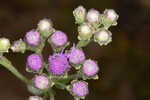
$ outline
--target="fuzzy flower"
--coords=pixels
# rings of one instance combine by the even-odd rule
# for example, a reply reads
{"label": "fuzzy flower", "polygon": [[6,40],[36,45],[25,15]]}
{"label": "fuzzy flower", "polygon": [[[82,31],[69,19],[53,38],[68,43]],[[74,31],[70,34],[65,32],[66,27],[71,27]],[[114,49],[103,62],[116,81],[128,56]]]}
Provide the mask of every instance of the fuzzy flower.
{"label": "fuzzy flower", "polygon": [[83,50],[76,48],[74,44],[69,54],[69,60],[71,63],[78,64],[85,60],[85,55],[83,51]]}
{"label": "fuzzy flower", "polygon": [[39,75],[36,75],[34,78],[34,84],[36,88],[40,89],[44,89],[48,88],[50,83],[49,84],[49,80],[47,76],[43,74]]}
{"label": "fuzzy flower", "polygon": [[67,69],[72,67],[69,65],[68,58],[68,54],[66,54],[64,53],[63,55],[63,49],[61,53],[55,53],[51,56],[49,56],[49,64],[50,62],[49,70],[55,75],[62,75],[66,70]]}
{"label": "fuzzy flower", "polygon": [[40,22],[38,24],[38,29],[42,32],[49,32],[50,30],[50,28],[51,30],[53,25],[51,20],[49,19],[42,19],[44,20],[40,20]]}
{"label": "fuzzy flower", "polygon": [[112,21],[112,22],[117,21],[118,17],[119,17],[116,12],[112,9],[106,9],[104,12],[104,16],[108,19]]}
{"label": "fuzzy flower", "polygon": [[96,62],[92,60],[88,59],[90,60],[86,60],[83,65],[83,68],[82,69],[85,75],[88,76],[93,76],[97,74],[99,70],[99,68]]}
{"label": "fuzzy flower", "polygon": [[72,91],[73,95],[80,97],[83,97],[87,95],[88,93],[88,84],[86,82],[82,81],[75,81],[74,83],[73,81],[72,87]]}
{"label": "fuzzy flower", "polygon": [[11,50],[14,52],[20,52],[24,53],[26,49],[26,45],[24,41],[21,39],[16,41],[15,41],[11,47]]}
{"label": "fuzzy flower", "polygon": [[39,55],[35,53],[33,55],[32,53],[29,57],[28,55],[27,62],[28,67],[34,71],[39,71],[42,66],[42,60],[40,56],[41,55]]}
{"label": "fuzzy flower", "polygon": [[66,42],[67,44],[67,37],[65,33],[61,31],[56,31],[56,33],[55,31],[51,37],[51,40],[52,42],[56,47],[61,46],[63,46]]}
{"label": "fuzzy flower", "polygon": [[28,32],[27,33],[25,37],[26,42],[30,45],[33,46],[37,46],[40,42],[40,35],[37,31],[33,30],[32,30]]}
{"label": "fuzzy flower", "polygon": [[82,6],[78,6],[73,12],[74,18],[75,16],[76,23],[80,24],[84,22],[85,20],[86,13],[86,9]]}
{"label": "fuzzy flower", "polygon": [[106,45],[112,41],[112,36],[111,38],[112,35],[110,31],[106,30],[102,29],[104,30],[100,30],[95,33],[94,40],[100,44],[102,47],[102,45]]}
{"label": "fuzzy flower", "polygon": [[0,52],[8,52],[8,50],[10,47],[10,41],[6,38],[0,38]]}
{"label": "fuzzy flower", "polygon": [[88,22],[98,24],[100,19],[100,15],[99,11],[98,11],[94,9],[90,9],[87,14],[86,18]]}
{"label": "fuzzy flower", "polygon": [[89,23],[86,23],[82,24],[82,25],[78,27],[79,34],[78,39],[81,40],[87,40],[91,38],[93,34],[93,30],[91,25]]}
{"label": "fuzzy flower", "polygon": [[29,100],[43,100],[41,97],[37,96],[31,96],[30,95]]}

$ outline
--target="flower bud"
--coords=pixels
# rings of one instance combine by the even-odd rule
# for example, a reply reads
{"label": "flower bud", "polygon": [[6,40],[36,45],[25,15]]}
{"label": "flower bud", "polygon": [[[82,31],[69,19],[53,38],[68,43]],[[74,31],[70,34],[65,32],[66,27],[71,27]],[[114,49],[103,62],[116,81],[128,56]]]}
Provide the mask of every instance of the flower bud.
{"label": "flower bud", "polygon": [[80,26],[79,26],[78,30],[79,34],[78,39],[81,40],[88,40],[92,37],[93,33],[93,31],[92,27],[89,23],[85,23],[83,24]]}
{"label": "flower bud", "polygon": [[99,11],[98,11],[94,9],[90,9],[87,14],[86,18],[89,23],[98,24],[99,24],[100,19],[100,15]]}
{"label": "flower bud", "polygon": [[37,96],[31,96],[30,95],[29,100],[43,100],[41,97]]}
{"label": "flower bud", "polygon": [[30,69],[34,71],[39,71],[41,69],[42,65],[42,60],[40,56],[41,55],[39,55],[35,53],[33,55],[32,53],[29,57],[28,55],[27,62],[27,64]]}
{"label": "flower bud", "polygon": [[54,32],[50,38],[53,44],[57,47],[64,46],[67,42],[67,37],[65,33],[61,31],[58,31]]}
{"label": "flower bud", "polygon": [[32,30],[28,32],[27,33],[25,37],[26,42],[30,45],[33,46],[37,46],[40,42],[40,36],[39,32],[35,31],[36,30]]}
{"label": "flower bud", "polygon": [[53,26],[52,21],[49,19],[45,19],[41,20],[38,24],[38,28],[42,36],[47,37],[52,34],[53,28],[52,29]]}
{"label": "flower bud", "polygon": [[69,61],[74,64],[78,64],[85,60],[85,55],[83,51],[83,50],[76,48],[74,44],[69,54]]}
{"label": "flower bud", "polygon": [[5,38],[0,38],[0,52],[8,52],[8,50],[10,47],[10,43],[9,39]]}
{"label": "flower bud", "polygon": [[74,81],[72,84],[72,93],[75,97],[76,96],[80,98],[81,97],[85,97],[88,93],[88,84],[84,81]]}
{"label": "flower bud", "polygon": [[26,43],[21,39],[16,41],[15,41],[11,47],[11,50],[14,52],[20,52],[24,53],[26,49]]}
{"label": "flower bud", "polygon": [[88,59],[90,60],[86,60],[83,65],[83,68],[82,69],[84,74],[89,77],[89,76],[93,76],[97,74],[99,70],[99,68],[96,62],[92,60]]}
{"label": "flower bud", "polygon": [[116,12],[112,9],[106,9],[104,12],[104,16],[105,18],[111,20],[109,21],[113,22],[117,21],[118,17],[119,17]]}
{"label": "flower bud", "polygon": [[40,89],[44,89],[48,88],[50,83],[49,84],[49,80],[47,76],[43,74],[39,75],[36,75],[34,79],[34,84],[36,88]]}
{"label": "flower bud", "polygon": [[80,6],[74,10],[73,13],[73,14],[75,18],[76,23],[80,24],[84,22],[85,20],[86,13],[86,9],[82,6]]}
{"label": "flower bud", "polygon": [[103,29],[101,30],[100,30],[96,32],[94,37],[94,41],[99,43],[101,45],[99,46],[106,45],[112,41],[112,36],[111,38],[112,35],[110,31]]}

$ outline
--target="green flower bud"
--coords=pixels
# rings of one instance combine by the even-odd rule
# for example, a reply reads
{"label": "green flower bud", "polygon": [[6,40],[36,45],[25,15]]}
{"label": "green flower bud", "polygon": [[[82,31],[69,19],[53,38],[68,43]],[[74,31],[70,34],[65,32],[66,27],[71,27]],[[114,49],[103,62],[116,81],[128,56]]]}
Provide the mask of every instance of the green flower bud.
{"label": "green flower bud", "polygon": [[78,24],[82,24],[85,20],[86,14],[86,9],[82,6],[80,6],[76,8],[73,12],[73,14],[75,18],[76,23]]}
{"label": "green flower bud", "polygon": [[79,26],[78,30],[79,34],[78,39],[81,40],[90,40],[91,36],[92,38],[93,33],[93,29],[91,25],[92,24],[86,23],[82,24],[81,26]]}
{"label": "green flower bud", "polygon": [[6,38],[0,38],[0,52],[8,52],[8,50],[10,47],[10,41]]}

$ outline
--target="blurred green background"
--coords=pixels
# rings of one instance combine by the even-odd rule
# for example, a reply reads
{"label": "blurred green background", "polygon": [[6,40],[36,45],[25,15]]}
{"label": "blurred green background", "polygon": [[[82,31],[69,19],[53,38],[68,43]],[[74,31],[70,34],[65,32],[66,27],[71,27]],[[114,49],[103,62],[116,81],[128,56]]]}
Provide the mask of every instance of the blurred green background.
{"label": "blurred green background", "polygon": [[[107,8],[115,9],[120,16],[118,22],[119,23],[117,27],[112,27],[111,29],[113,36],[113,42],[107,46],[101,47],[95,43],[90,43],[84,50],[88,57],[99,61],[100,71],[100,80],[96,81],[92,80],[88,81],[89,83],[90,94],[86,98],[86,100],[150,100],[150,45],[150,0],[0,0],[0,37],[7,37],[11,39],[11,41],[16,40],[25,36],[26,32],[34,28],[36,28],[38,21],[44,18],[51,18],[54,24],[54,27],[63,31],[67,33],[69,40],[77,42],[77,27],[74,23],[74,19],[72,13],[73,9],[80,5],[82,5],[88,9],[94,8],[102,12]],[[26,89],[26,87],[23,83],[4,68],[0,66],[0,100],[26,100],[31,95]],[[33,75],[25,72],[26,57],[32,52],[26,52],[24,55],[16,53],[5,54],[12,62],[17,68],[20,72],[29,77]],[[56,100],[73,100],[72,96],[68,92],[60,90],[56,90]],[[47,58],[49,54],[52,54],[51,48],[48,46],[45,48],[46,52],[44,52],[45,58]]]}

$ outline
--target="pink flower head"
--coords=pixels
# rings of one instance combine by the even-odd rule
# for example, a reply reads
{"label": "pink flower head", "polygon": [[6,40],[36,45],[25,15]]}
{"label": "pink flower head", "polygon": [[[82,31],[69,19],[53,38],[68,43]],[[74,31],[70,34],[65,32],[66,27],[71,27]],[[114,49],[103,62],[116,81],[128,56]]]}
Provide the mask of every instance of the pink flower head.
{"label": "pink flower head", "polygon": [[34,79],[34,84],[36,88],[40,89],[44,89],[48,88],[49,84],[49,80],[46,75],[42,74],[40,75],[36,75]]}
{"label": "pink flower head", "polygon": [[27,59],[27,63],[28,67],[35,71],[39,71],[42,66],[42,60],[40,56],[41,55],[39,55],[35,53],[30,55],[29,55]]}
{"label": "pink flower head", "polygon": [[49,64],[50,62],[49,70],[55,75],[60,75],[64,73],[66,69],[71,68],[71,67],[68,62],[68,54],[64,53],[63,54],[63,49],[61,53],[55,53],[51,56],[49,56]]}
{"label": "pink flower head", "polygon": [[96,62],[95,61],[88,59],[90,60],[86,60],[83,65],[83,71],[85,75],[90,76],[94,76],[96,73],[97,75],[97,73],[99,70],[99,68]]}
{"label": "pink flower head", "polygon": [[33,46],[37,46],[40,42],[40,36],[39,32],[35,31],[36,30],[32,30],[28,32],[27,33],[25,37],[25,39],[28,44]]}
{"label": "pink flower head", "polygon": [[67,44],[67,37],[65,33],[61,31],[56,31],[56,33],[55,31],[51,37],[51,40],[52,42],[56,47],[61,46],[63,46],[66,42]]}
{"label": "pink flower head", "polygon": [[85,60],[85,55],[83,51],[84,50],[79,49],[75,47],[75,44],[73,44],[73,46],[69,54],[69,61],[75,64],[78,64]]}
{"label": "pink flower head", "polygon": [[82,97],[87,95],[88,93],[88,87],[86,82],[82,81],[77,81],[73,83],[72,86],[72,93],[76,96]]}

